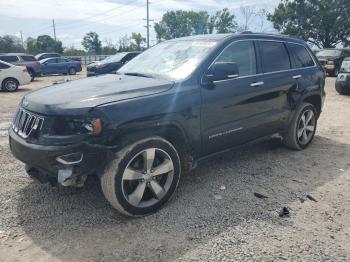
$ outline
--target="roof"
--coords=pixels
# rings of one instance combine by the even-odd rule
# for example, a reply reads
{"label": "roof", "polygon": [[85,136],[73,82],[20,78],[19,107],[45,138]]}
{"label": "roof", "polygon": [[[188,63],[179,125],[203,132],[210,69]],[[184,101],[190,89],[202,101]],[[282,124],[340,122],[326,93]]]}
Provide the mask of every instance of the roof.
{"label": "roof", "polygon": [[41,53],[34,55],[36,56],[50,54],[58,54],[59,56],[59,53],[53,52],[44,52],[46,53]]}
{"label": "roof", "polygon": [[297,38],[279,34],[278,34],[256,33],[248,31],[240,33],[218,34],[212,34],[196,35],[173,39],[172,41],[181,40],[189,40],[210,41],[219,41],[227,39],[242,38],[246,36],[250,38],[254,38],[255,37],[259,39],[271,39],[283,41],[289,41],[305,43],[302,40]]}
{"label": "roof", "polygon": [[34,55],[23,53],[0,53],[0,55],[5,56],[3,55],[10,56],[16,56],[21,55],[32,56]]}

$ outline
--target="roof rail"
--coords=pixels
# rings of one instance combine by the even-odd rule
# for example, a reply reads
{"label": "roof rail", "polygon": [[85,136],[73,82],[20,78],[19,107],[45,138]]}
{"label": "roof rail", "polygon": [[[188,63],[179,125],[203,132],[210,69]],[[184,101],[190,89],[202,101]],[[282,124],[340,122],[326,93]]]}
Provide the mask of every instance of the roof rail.
{"label": "roof rail", "polygon": [[241,32],[241,34],[253,34],[253,32],[251,31],[245,31]]}

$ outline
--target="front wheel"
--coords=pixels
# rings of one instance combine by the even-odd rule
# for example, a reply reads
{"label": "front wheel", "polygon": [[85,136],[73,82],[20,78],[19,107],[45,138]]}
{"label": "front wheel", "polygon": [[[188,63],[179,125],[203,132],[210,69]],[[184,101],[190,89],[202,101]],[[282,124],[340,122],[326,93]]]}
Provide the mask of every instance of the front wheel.
{"label": "front wheel", "polygon": [[334,77],[337,77],[339,74],[339,69],[337,68],[335,68],[333,74]]}
{"label": "front wheel", "polygon": [[286,133],[283,138],[283,141],[286,146],[292,149],[298,150],[302,150],[309,146],[313,139],[316,131],[317,123],[317,111],[314,105],[307,103],[302,103],[295,114]]}
{"label": "front wheel", "polygon": [[116,156],[115,160],[112,161],[101,178],[101,184],[102,190],[106,198],[114,208],[123,214],[130,216],[142,216],[153,212],[159,209],[162,205],[166,203],[173,194],[179,182],[181,171],[180,159],[176,150],[172,144],[165,140],[159,137],[150,137],[136,142],[122,149]]}

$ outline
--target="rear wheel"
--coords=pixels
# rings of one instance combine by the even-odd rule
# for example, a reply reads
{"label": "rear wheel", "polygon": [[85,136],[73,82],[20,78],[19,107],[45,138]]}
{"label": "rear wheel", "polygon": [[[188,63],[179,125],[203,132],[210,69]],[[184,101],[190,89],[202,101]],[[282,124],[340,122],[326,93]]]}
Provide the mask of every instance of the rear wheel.
{"label": "rear wheel", "polygon": [[68,72],[70,75],[75,75],[76,73],[76,69],[74,68],[70,68]]}
{"label": "rear wheel", "polygon": [[17,90],[19,85],[19,83],[16,79],[12,78],[7,78],[9,79],[5,79],[2,84],[2,89],[8,92],[13,92]]}
{"label": "rear wheel", "polygon": [[103,193],[112,206],[122,213],[129,216],[142,216],[153,212],[160,208],[165,203],[166,203],[173,194],[179,182],[181,170],[180,159],[176,150],[169,142],[159,137],[151,137],[136,142],[131,145],[127,146],[117,154],[116,158],[111,163],[101,178],[101,184]]}
{"label": "rear wheel", "polygon": [[297,150],[301,150],[307,148],[313,140],[316,131],[317,123],[317,112],[316,107],[309,103],[302,103],[296,113],[291,122],[288,130],[286,134],[284,135],[283,140],[284,144],[288,147]]}

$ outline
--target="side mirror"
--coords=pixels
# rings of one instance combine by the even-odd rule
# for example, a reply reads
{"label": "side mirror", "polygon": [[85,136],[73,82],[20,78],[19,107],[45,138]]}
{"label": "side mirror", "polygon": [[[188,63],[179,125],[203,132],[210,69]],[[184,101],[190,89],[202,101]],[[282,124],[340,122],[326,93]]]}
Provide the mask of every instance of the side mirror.
{"label": "side mirror", "polygon": [[233,79],[239,76],[239,70],[237,64],[233,62],[215,62],[209,69],[202,79],[202,84],[207,85],[211,85],[216,81],[224,80]]}

